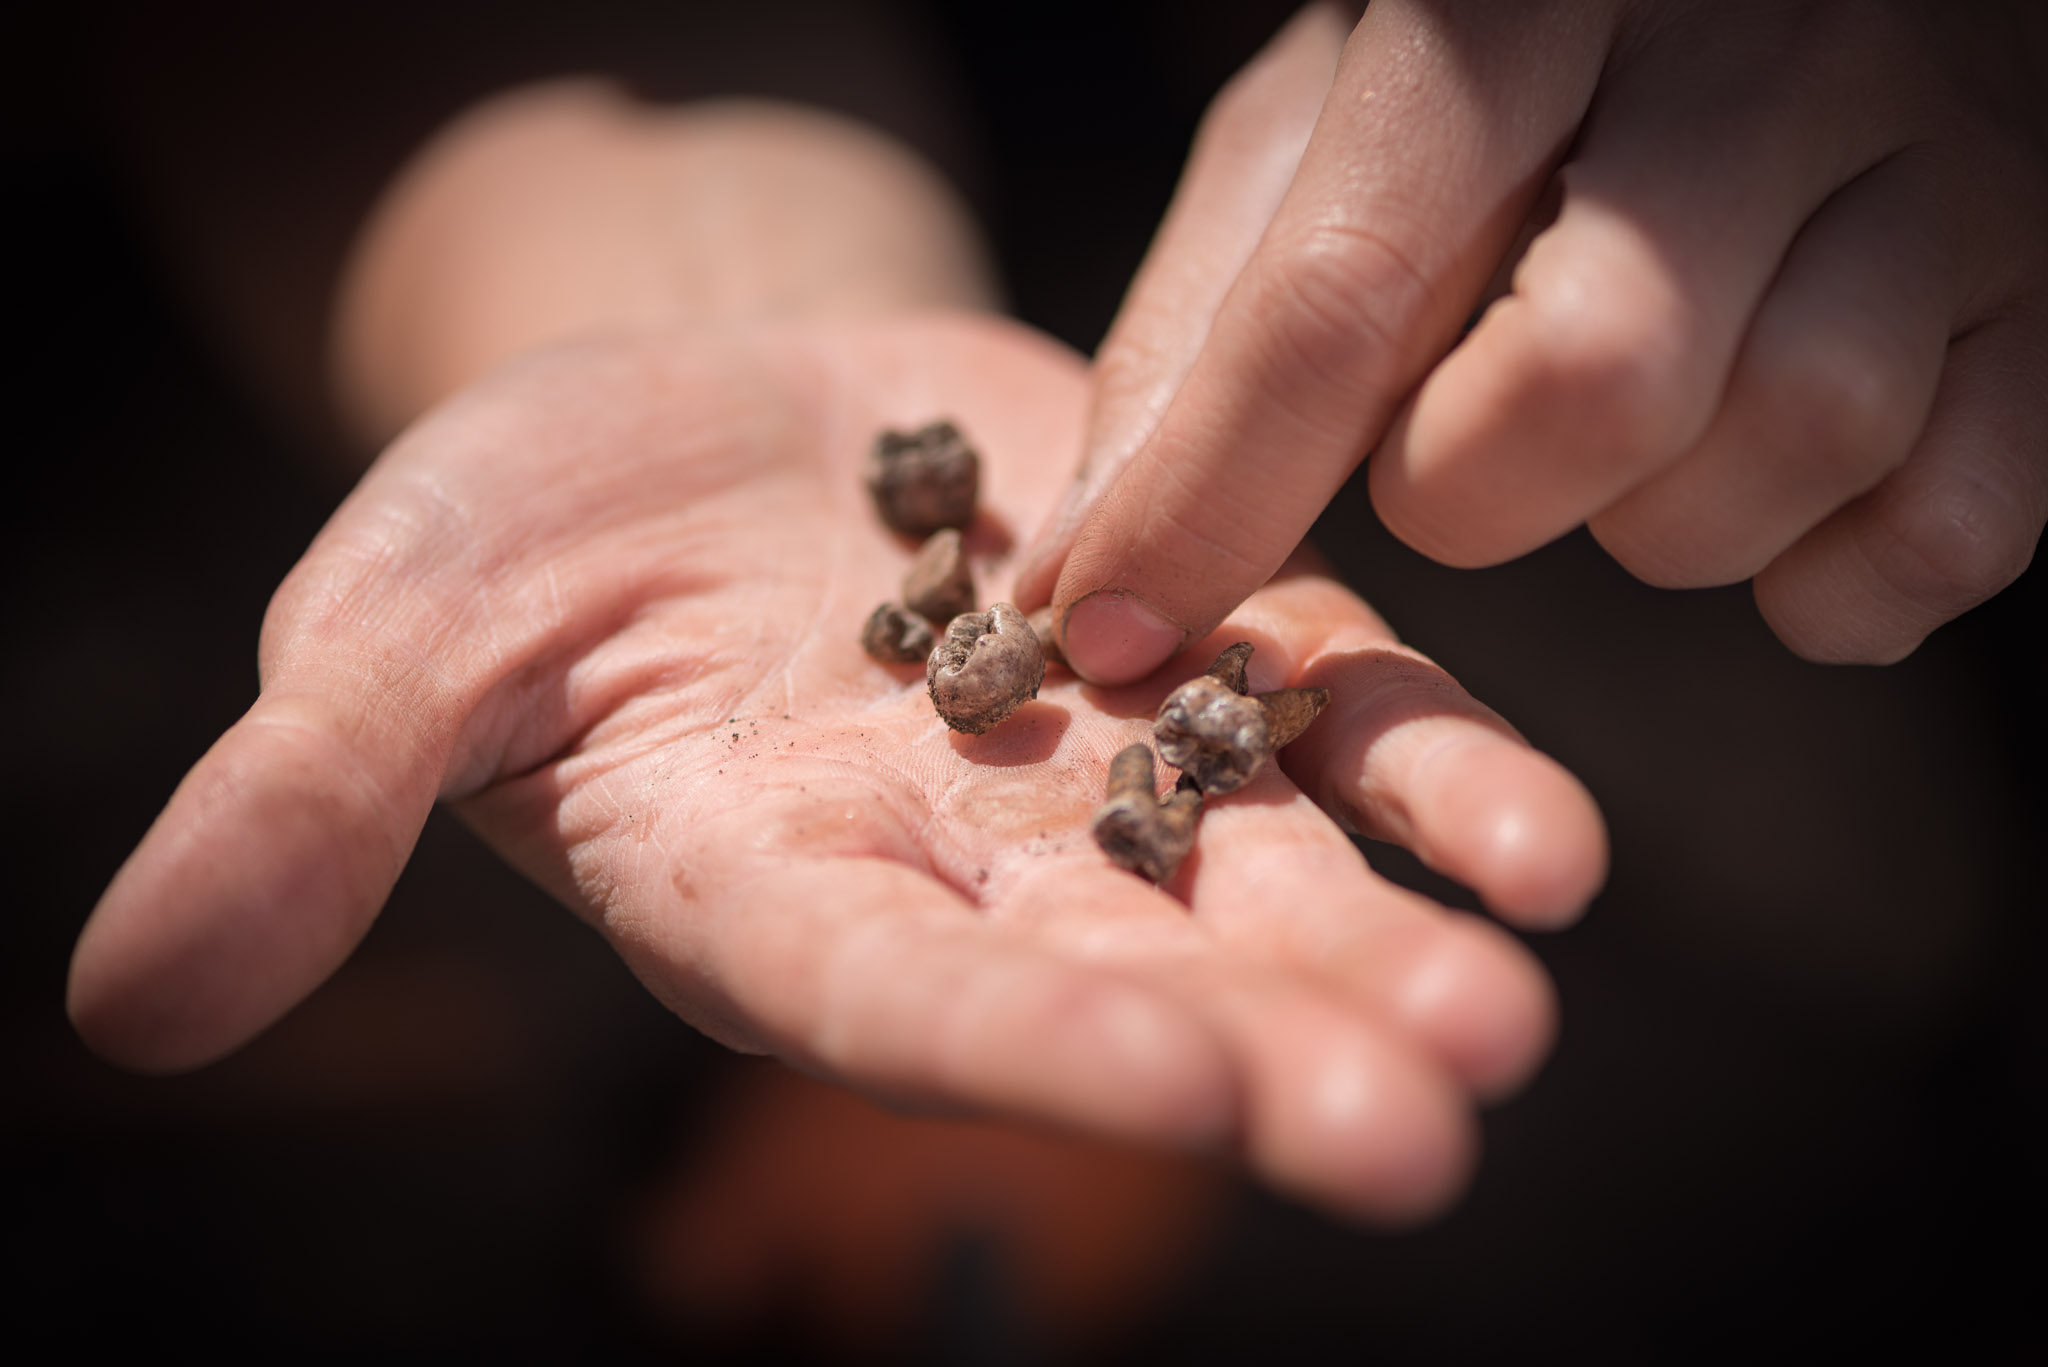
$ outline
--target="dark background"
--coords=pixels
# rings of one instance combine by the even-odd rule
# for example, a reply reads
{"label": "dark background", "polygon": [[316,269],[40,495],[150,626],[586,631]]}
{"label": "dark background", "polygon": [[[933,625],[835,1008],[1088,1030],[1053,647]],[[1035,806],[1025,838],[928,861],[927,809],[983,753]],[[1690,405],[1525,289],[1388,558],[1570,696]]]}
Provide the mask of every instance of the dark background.
{"label": "dark background", "polygon": [[[1203,20],[1169,4],[955,5],[834,7],[883,38],[806,59],[810,6],[768,7],[726,37],[761,60],[690,70],[538,6],[504,7],[505,51],[468,52],[465,6],[366,7],[292,22],[231,6],[86,10],[63,26],[12,31],[4,149],[15,346],[7,537],[4,1035],[10,1324],[92,1347],[203,1345],[230,1356],[749,1360],[816,1343],[793,1321],[713,1342],[649,1311],[621,1266],[635,1201],[710,1111],[735,1065],[647,998],[601,944],[437,813],[385,915],[351,964],[271,1035],[224,1064],[177,1080],[128,1077],[87,1057],[61,1014],[67,951],[95,898],[187,767],[254,697],[254,636],[267,596],[347,485],[319,436],[250,398],[262,378],[218,303],[204,229],[247,166],[334,123],[331,92],[370,92],[369,146],[344,168],[274,176],[344,216],[440,117],[503,82],[606,62],[661,96],[763,90],[845,107],[917,142],[963,184],[992,233],[1018,314],[1085,350],[1099,338],[1156,222],[1204,100],[1285,15],[1270,3]],[[1325,520],[1321,540],[1394,625],[1586,780],[1612,824],[1614,876],[1582,927],[1531,942],[1559,982],[1565,1025],[1553,1062],[1522,1097],[1489,1113],[1479,1183],[1454,1215],[1420,1234],[1360,1232],[1241,1186],[1180,1289],[1094,1350],[1116,1359],[1198,1361],[1334,1351],[1391,1363],[1554,1356],[1646,1362],[1915,1344],[1980,1361],[1998,1344],[2046,1344],[2036,1248],[2048,1182],[2048,1012],[2042,1007],[2047,670],[2041,568],[1892,669],[1806,666],[1776,646],[1742,589],[1673,595],[1637,586],[1581,535],[1491,572],[1445,571],[1392,543],[1354,487]],[[945,1361],[1033,1361],[1048,1342],[956,1260],[935,1263],[931,1305],[904,1356]],[[312,91],[313,123],[264,120],[264,138],[201,138],[268,81]],[[336,236],[278,230],[279,279],[315,298]],[[619,7],[617,32],[700,33],[714,7]],[[1398,852],[1372,847],[1376,865],[1458,901]]]}

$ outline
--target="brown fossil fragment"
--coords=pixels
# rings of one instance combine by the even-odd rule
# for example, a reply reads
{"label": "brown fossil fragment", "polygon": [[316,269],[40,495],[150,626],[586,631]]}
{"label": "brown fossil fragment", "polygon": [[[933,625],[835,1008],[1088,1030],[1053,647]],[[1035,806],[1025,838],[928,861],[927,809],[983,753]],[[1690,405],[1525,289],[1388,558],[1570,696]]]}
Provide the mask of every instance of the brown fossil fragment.
{"label": "brown fossil fragment", "polygon": [[1249,690],[1247,674],[1248,661],[1254,649],[1252,643],[1240,641],[1222,651],[1206,673],[1240,695],[1247,694]]}
{"label": "brown fossil fragment", "polygon": [[976,603],[972,569],[965,553],[962,535],[958,529],[948,527],[934,533],[919,550],[903,580],[903,600],[908,609],[934,622],[944,623],[961,614],[973,611]]}
{"label": "brown fossil fragment", "polygon": [[865,480],[883,521],[894,530],[922,538],[944,527],[965,527],[973,517],[978,496],[979,458],[953,423],[941,419],[910,433],[887,430],[878,435],[866,465]]}
{"label": "brown fossil fragment", "polygon": [[1331,699],[1328,690],[1320,687],[1307,688],[1287,688],[1253,696],[1265,708],[1271,749],[1276,752],[1292,743],[1313,723]]}
{"label": "brown fossil fragment", "polygon": [[1249,781],[1272,754],[1298,737],[1330,701],[1326,688],[1289,688],[1247,697],[1245,666],[1253,647],[1240,641],[1222,653],[1209,672],[1180,686],[1164,700],[1153,726],[1162,759],[1180,768],[1207,794],[1229,793]]}
{"label": "brown fossil fragment", "polygon": [[1055,622],[1052,606],[1048,605],[1030,614],[1028,620],[1038,638],[1043,652],[1049,664],[1065,665],[1064,657],[1057,640],[1054,628]]}
{"label": "brown fossil fragment", "polygon": [[1009,603],[996,603],[987,612],[956,615],[930,654],[927,664],[928,689],[937,712],[950,728],[970,734],[982,734],[1001,722],[1022,703],[1036,696],[1045,674],[1045,658],[1037,637],[1023,613]]}
{"label": "brown fossil fragment", "polygon": [[1122,750],[1111,760],[1104,804],[1096,811],[1091,828],[1095,841],[1115,865],[1158,884],[1170,878],[1191,848],[1203,795],[1184,775],[1174,792],[1162,800],[1154,794],[1154,763],[1151,749],[1140,742]]}
{"label": "brown fossil fragment", "polygon": [[875,609],[865,623],[861,637],[862,647],[871,658],[884,663],[911,663],[928,658],[936,638],[928,623],[898,603],[884,603]]}
{"label": "brown fossil fragment", "polygon": [[1249,780],[1273,749],[1264,707],[1210,675],[1202,675],[1178,687],[1162,704],[1153,726],[1161,757],[1189,774],[1204,792],[1227,793]]}

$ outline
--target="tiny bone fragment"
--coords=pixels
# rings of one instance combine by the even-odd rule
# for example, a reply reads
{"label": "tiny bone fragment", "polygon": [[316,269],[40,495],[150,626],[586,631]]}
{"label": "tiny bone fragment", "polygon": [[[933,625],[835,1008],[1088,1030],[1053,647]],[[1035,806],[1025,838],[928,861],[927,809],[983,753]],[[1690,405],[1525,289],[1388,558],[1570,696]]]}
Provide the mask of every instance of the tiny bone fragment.
{"label": "tiny bone fragment", "polygon": [[1162,801],[1154,793],[1154,762],[1150,748],[1139,742],[1119,752],[1110,764],[1105,800],[1092,821],[1094,840],[1115,865],[1158,884],[1170,878],[1191,849],[1203,794],[1184,777],[1174,792]]}
{"label": "tiny bone fragment", "polygon": [[1041,649],[1049,663],[1064,666],[1066,662],[1056,637],[1054,612],[1051,606],[1047,605],[1030,614],[1028,620],[1039,640]]}
{"label": "tiny bone fragment", "polygon": [[1009,603],[997,603],[984,613],[966,613],[953,618],[927,661],[928,689],[937,712],[951,729],[979,735],[996,726],[1026,701],[1036,696],[1045,674],[1045,659],[1037,637],[1024,615]]}
{"label": "tiny bone fragment", "polygon": [[1180,686],[1164,700],[1153,727],[1162,758],[1183,770],[1205,794],[1224,794],[1245,785],[1269,757],[1303,733],[1330,700],[1326,688],[1291,688],[1246,696],[1245,666],[1253,647],[1241,641],[1223,652],[1208,672]]}
{"label": "tiny bone fragment", "polygon": [[975,589],[971,566],[966,558],[961,531],[948,526],[933,534],[920,549],[906,574],[903,584],[904,603],[912,611],[934,622],[949,622],[958,615],[973,611],[975,604]]}
{"label": "tiny bone fragment", "polygon": [[1233,644],[1220,653],[1207,672],[1208,676],[1224,684],[1237,694],[1244,695],[1249,693],[1247,670],[1248,661],[1254,649],[1251,643],[1242,641]]}
{"label": "tiny bone fragment", "polygon": [[883,521],[894,530],[922,538],[945,527],[965,527],[973,518],[978,495],[979,457],[952,423],[941,419],[910,433],[886,430],[877,437],[866,466],[865,479]]}
{"label": "tiny bone fragment", "polygon": [[862,631],[861,644],[871,658],[884,663],[912,663],[926,658],[931,652],[935,638],[930,626],[920,617],[896,603],[883,603],[870,615]]}

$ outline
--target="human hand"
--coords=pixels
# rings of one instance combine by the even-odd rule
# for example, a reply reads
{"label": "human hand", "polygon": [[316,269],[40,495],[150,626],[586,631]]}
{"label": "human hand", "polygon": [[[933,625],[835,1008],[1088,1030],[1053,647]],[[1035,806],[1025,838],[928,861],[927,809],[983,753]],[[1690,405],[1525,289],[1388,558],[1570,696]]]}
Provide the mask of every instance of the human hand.
{"label": "human hand", "polygon": [[[198,764],[103,897],[75,952],[70,1010],[93,1047],[136,1068],[187,1068],[232,1050],[318,985],[368,929],[436,797],[447,799],[501,854],[597,927],[659,999],[714,1038],[890,1097],[1025,1116],[1156,1142],[1235,1146],[1271,1182],[1358,1215],[1400,1219],[1440,1207],[1472,1161],[1471,1100],[1512,1088],[1542,1057],[1552,1029],[1551,992],[1532,958],[1500,930],[1379,881],[1316,802],[1411,846],[1515,921],[1542,925],[1574,912],[1600,881],[1605,838],[1586,794],[1326,578],[1294,571],[1252,598],[1229,627],[1257,644],[1254,684],[1325,684],[1336,701],[1283,764],[1206,813],[1195,853],[1164,892],[1110,867],[1085,834],[1110,755],[1145,732],[1164,684],[1103,691],[1056,673],[1038,700],[986,737],[959,737],[934,718],[917,668],[875,665],[854,644],[867,610],[892,591],[910,554],[866,507],[856,468],[875,430],[952,413],[984,450],[986,516],[972,540],[989,557],[1057,494],[1054,452],[1078,443],[1086,378],[1076,359],[1007,324],[961,318],[591,342],[519,361],[422,420],[379,461],[279,590],[263,629],[261,698]],[[988,560],[983,597],[1003,592]]]}
{"label": "human hand", "polygon": [[1019,573],[1020,606],[1055,603],[1077,668],[1103,683],[1142,677],[1266,581],[1365,453],[1374,505],[1395,535],[1444,563],[1481,566],[1522,554],[1584,521],[1622,565],[1650,583],[1681,588],[1753,580],[1761,613],[1791,648],[1815,660],[1888,662],[2022,572],[2048,515],[2048,180],[2043,149],[2048,20],[2023,5],[1920,6],[1835,0],[1734,8],[1663,0],[1550,0],[1509,6],[1378,0],[1352,33],[1331,8],[1306,10],[1213,104],[1168,217],[1101,353],[1084,473]]}

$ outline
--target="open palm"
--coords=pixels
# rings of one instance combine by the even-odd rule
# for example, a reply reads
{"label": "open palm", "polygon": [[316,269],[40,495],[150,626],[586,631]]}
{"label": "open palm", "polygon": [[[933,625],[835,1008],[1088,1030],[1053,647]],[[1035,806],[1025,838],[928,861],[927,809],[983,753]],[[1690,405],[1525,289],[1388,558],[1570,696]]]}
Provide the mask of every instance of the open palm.
{"label": "open palm", "polygon": [[[595,925],[663,1002],[712,1036],[897,1099],[1019,1114],[1153,1141],[1234,1146],[1269,1180],[1344,1210],[1396,1219],[1436,1208],[1458,1188],[1472,1155],[1471,1100],[1518,1083],[1547,1048],[1552,1005],[1542,972],[1508,935],[1380,881],[1327,814],[1407,844],[1524,924],[1561,921],[1590,897],[1605,863],[1601,824],[1583,790],[1392,635],[1356,597],[1304,566],[1283,575],[1158,681],[1105,691],[1055,669],[1038,699],[985,737],[953,734],[932,713],[919,667],[874,664],[856,643],[866,613],[895,590],[912,549],[879,524],[856,473],[875,431],[952,416],[984,454],[983,516],[970,534],[985,603],[1006,593],[1005,557],[1056,501],[1082,437],[1088,377],[1079,359],[1021,329],[986,318],[936,317],[889,324],[643,338],[555,350],[502,371],[420,422],[371,471],[279,591],[263,630],[261,699],[195,768],[102,900],[73,963],[72,1014],[95,1047],[136,1067],[187,1067],[233,1049],[301,998],[344,959],[375,916],[435,799],[446,798],[510,861]],[[1144,735],[1162,693],[1232,639],[1254,641],[1254,685],[1323,684],[1336,701],[1277,771],[1209,807],[1193,857],[1164,890],[1110,867],[1086,832],[1111,754]]]}

